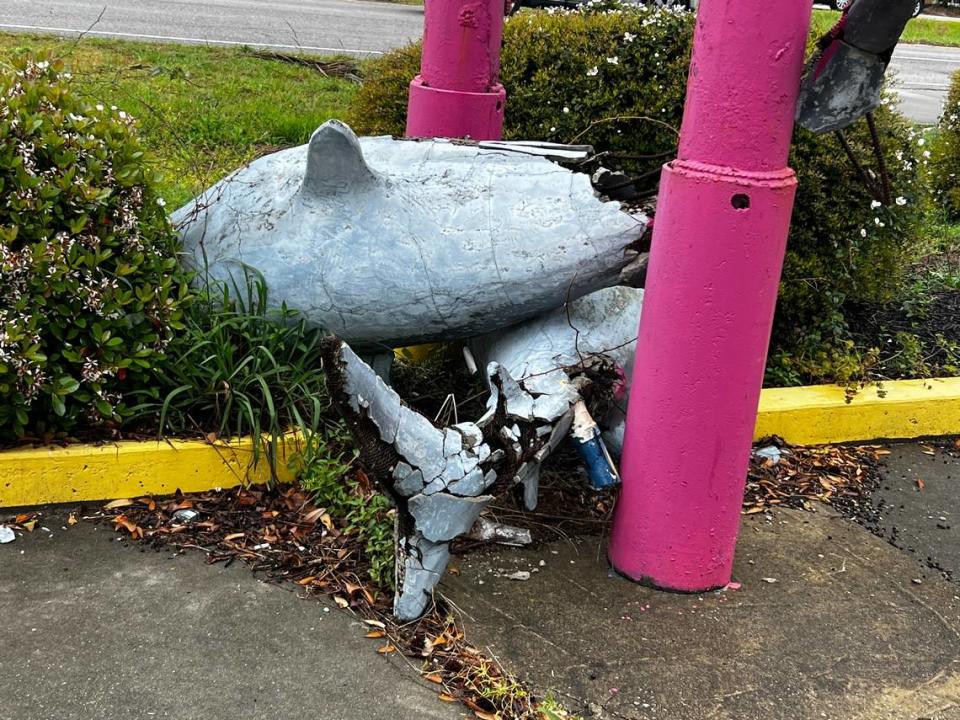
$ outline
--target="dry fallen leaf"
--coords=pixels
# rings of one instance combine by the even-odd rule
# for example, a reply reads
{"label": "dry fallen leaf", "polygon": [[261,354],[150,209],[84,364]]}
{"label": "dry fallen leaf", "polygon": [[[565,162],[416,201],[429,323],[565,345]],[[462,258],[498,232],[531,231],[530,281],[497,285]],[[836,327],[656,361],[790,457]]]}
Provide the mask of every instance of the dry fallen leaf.
{"label": "dry fallen leaf", "polygon": [[296,581],[297,584],[303,586],[309,585],[311,583],[316,579],[316,575],[311,575]]}
{"label": "dry fallen leaf", "polygon": [[499,714],[495,713],[490,713],[483,711],[475,710],[475,716],[481,720],[500,720]]}
{"label": "dry fallen leaf", "polygon": [[424,679],[428,681],[433,683],[440,684],[444,681],[440,673],[435,672],[424,676]]}
{"label": "dry fallen leaf", "polygon": [[104,506],[104,509],[112,509],[130,506],[134,504],[134,501],[130,499],[118,499],[110,502]]}
{"label": "dry fallen leaf", "polygon": [[315,524],[326,511],[322,508],[317,508],[302,516],[302,522],[309,524]]}
{"label": "dry fallen leaf", "polygon": [[31,520],[22,524],[22,528],[29,532],[33,532],[37,522],[36,520]]}
{"label": "dry fallen leaf", "polygon": [[124,515],[118,515],[113,521],[116,526],[122,527],[128,531],[133,538],[143,538],[143,530]]}
{"label": "dry fallen leaf", "polygon": [[915,483],[915,485],[918,491],[923,491],[925,487],[925,483],[923,479],[921,478],[916,478]]}
{"label": "dry fallen leaf", "polygon": [[68,525],[74,525],[78,523],[78,521],[75,514],[74,513],[70,513],[67,520]]}
{"label": "dry fallen leaf", "polygon": [[367,638],[376,639],[385,637],[386,635],[385,631],[381,630],[373,630],[366,633],[365,636]]}
{"label": "dry fallen leaf", "polygon": [[386,625],[382,622],[378,620],[364,619],[366,620],[361,621],[365,624],[376,628],[385,629]]}
{"label": "dry fallen leaf", "polygon": [[388,654],[396,651],[396,647],[390,643],[388,643],[377,649],[378,654]]}
{"label": "dry fallen leaf", "polygon": [[334,601],[340,608],[344,609],[349,607],[349,603],[346,599],[341,596],[334,596]]}
{"label": "dry fallen leaf", "polygon": [[458,699],[450,695],[442,692],[443,693],[439,693],[438,697],[441,701],[448,702],[456,702]]}
{"label": "dry fallen leaf", "polygon": [[224,541],[230,541],[246,537],[244,532],[235,532],[237,533],[232,533],[228,535],[223,538]]}
{"label": "dry fallen leaf", "polygon": [[29,520],[32,516],[29,514],[18,514],[14,519],[15,524],[21,524]]}

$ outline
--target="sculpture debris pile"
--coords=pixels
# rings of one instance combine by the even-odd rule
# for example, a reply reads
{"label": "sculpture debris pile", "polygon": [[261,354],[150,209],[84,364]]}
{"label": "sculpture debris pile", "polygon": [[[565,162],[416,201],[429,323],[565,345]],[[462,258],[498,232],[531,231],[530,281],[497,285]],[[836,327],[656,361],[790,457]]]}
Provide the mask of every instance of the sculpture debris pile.
{"label": "sculpture debris pile", "polygon": [[[590,148],[536,143],[483,143],[355,137],[347,126],[332,120],[317,130],[308,145],[264,157],[222,181],[175,215],[186,249],[203,276],[234,286],[252,267],[265,278],[274,304],[284,303],[339,337],[327,346],[326,366],[332,397],[349,423],[365,463],[399,507],[396,616],[410,620],[422,614],[449,559],[450,541],[469,532],[496,494],[513,493],[528,510],[536,507],[541,464],[572,431],[597,487],[617,482],[616,470],[599,434],[602,426],[615,453],[622,442],[623,409],[643,292],[627,285],[645,274],[645,214],[599,193],[588,174],[573,172],[559,162],[583,162]],[[414,343],[463,339],[468,362],[484,371],[490,396],[481,418],[440,428],[407,406],[387,383],[393,347]]]}
{"label": "sculpture debris pile", "polygon": [[[484,362],[490,394],[485,413],[474,422],[463,422],[441,429],[407,406],[387,384],[342,341],[332,339],[325,354],[329,387],[357,442],[365,464],[392,493],[400,511],[400,551],[395,612],[400,619],[418,617],[430,601],[431,593],[448,561],[450,540],[468,532],[497,493],[512,492],[529,509],[536,508],[541,464],[569,434],[577,414],[589,416],[587,405],[606,410],[601,418],[614,453],[622,444],[624,409],[618,398],[625,396],[627,375],[635,345],[635,333],[642,302],[643,290],[617,287],[602,290],[520,326],[480,338],[469,344],[470,352]],[[604,467],[613,462],[602,455],[593,461]]]}

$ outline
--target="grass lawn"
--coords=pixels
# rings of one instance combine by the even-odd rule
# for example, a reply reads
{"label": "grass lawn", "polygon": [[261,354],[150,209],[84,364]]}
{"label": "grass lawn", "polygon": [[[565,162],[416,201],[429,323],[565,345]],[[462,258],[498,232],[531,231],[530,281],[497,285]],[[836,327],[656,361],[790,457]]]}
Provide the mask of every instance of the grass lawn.
{"label": "grass lawn", "polygon": [[[902,37],[902,42],[910,43],[960,47],[960,23],[934,20],[922,16],[910,21]],[[839,17],[840,13],[829,10],[815,9],[813,16],[815,30],[821,34],[829,30]]]}
{"label": "grass lawn", "polygon": [[304,143],[315,128],[329,118],[343,115],[357,87],[348,80],[326,77],[314,69],[277,60],[262,59],[243,49],[84,39],[78,44],[69,39],[0,33],[0,62],[24,51],[34,53],[47,51],[63,57],[80,88],[95,101],[119,107],[138,118],[140,131],[162,177],[161,189],[170,207],[176,208],[231,170],[270,149]]}

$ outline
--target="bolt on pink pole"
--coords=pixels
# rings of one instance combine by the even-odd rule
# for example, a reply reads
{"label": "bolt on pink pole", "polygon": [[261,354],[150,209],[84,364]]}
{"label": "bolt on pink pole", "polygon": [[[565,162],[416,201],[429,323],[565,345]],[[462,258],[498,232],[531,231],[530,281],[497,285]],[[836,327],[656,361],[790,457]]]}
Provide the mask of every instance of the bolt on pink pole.
{"label": "bolt on pink pole", "polygon": [[609,555],[614,568],[627,577],[663,589],[692,592],[724,587],[730,580],[744,487],[780,276],[796,186],[795,173],[786,167],[812,6],[808,0],[700,0],[678,157],[663,169],[621,464],[623,486],[614,519]]}
{"label": "bolt on pink pole", "polygon": [[421,71],[410,84],[406,133],[410,137],[469,137],[476,140],[501,139],[506,93],[499,81],[499,63],[503,28],[504,0],[426,0]]}

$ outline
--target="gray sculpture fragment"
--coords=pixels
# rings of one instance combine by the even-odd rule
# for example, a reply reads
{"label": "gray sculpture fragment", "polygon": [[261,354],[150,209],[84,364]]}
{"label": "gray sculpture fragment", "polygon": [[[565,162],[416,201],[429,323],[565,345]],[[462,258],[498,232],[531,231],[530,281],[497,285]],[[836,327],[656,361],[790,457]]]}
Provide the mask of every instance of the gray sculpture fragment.
{"label": "gray sculpture fragment", "polygon": [[[620,286],[600,290],[526,323],[470,341],[471,351],[485,363],[490,394],[485,414],[475,422],[463,422],[441,430],[403,403],[397,394],[344,343],[334,340],[327,345],[326,364],[333,400],[340,407],[358,443],[365,463],[388,484],[400,511],[400,552],[394,612],[402,621],[416,618],[425,610],[448,559],[449,541],[470,531],[497,489],[516,489],[528,509],[536,506],[540,466],[569,433],[575,409],[597,377],[615,381],[605,390],[611,396],[624,395],[635,348],[636,332],[644,291]],[[623,410],[614,402],[603,418],[616,450],[622,442]]]}
{"label": "gray sculpture fragment", "polygon": [[347,126],[332,119],[316,130],[309,144],[262,157],[219,182],[174,215],[189,261],[216,280],[243,283],[243,265],[263,274],[273,303],[283,303],[362,350],[381,349],[423,342],[471,337],[525,320],[599,288],[629,281],[636,268],[634,246],[646,230],[647,218],[597,196],[587,175],[573,172],[540,155],[531,144],[492,143],[483,145],[445,140],[400,140],[387,137],[357,138]]}

